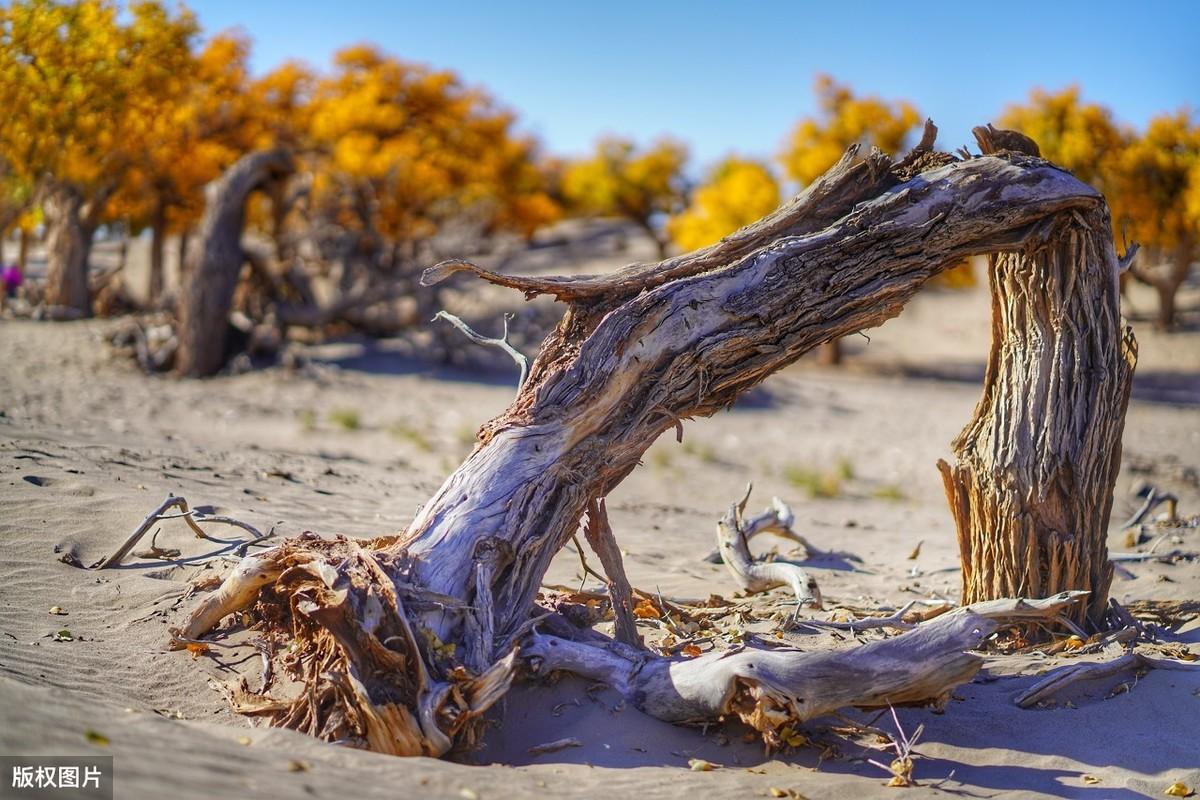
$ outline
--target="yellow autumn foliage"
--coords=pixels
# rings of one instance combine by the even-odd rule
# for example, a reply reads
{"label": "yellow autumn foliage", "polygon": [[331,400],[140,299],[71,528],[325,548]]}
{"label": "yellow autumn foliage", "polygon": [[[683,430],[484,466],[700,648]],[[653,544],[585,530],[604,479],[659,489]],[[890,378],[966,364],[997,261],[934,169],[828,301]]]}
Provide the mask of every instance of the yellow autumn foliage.
{"label": "yellow autumn foliage", "polygon": [[191,42],[198,30],[194,17],[185,9],[173,14],[158,2],[133,3],[123,21],[116,5],[102,0],[78,0],[69,3],[52,0],[18,0],[0,8],[0,109],[0,156],[18,176],[32,183],[48,181],[71,186],[85,197],[119,180],[157,136],[156,125],[164,107],[169,107],[190,75]]}
{"label": "yellow autumn foliage", "polygon": [[780,159],[788,177],[803,185],[809,184],[836,163],[850,145],[857,143],[872,145],[889,154],[898,154],[921,118],[917,108],[907,101],[889,101],[875,96],[857,97],[848,86],[838,83],[829,75],[818,75],[815,82],[815,91],[818,100],[819,114],[800,121],[792,132]]}
{"label": "yellow autumn foliage", "polygon": [[574,210],[585,213],[622,217],[639,225],[663,245],[654,224],[656,215],[675,213],[683,203],[686,189],[683,172],[688,156],[687,148],[680,142],[665,138],[641,149],[630,140],[607,136],[598,141],[594,153],[589,157],[570,164],[565,168],[562,178],[562,193]]}
{"label": "yellow autumn foliage", "polygon": [[729,157],[718,164],[711,172],[706,182],[694,191],[689,205],[685,210],[668,221],[667,230],[677,246],[685,251],[704,247],[775,210],[780,200],[779,186],[768,166],[758,161]]}

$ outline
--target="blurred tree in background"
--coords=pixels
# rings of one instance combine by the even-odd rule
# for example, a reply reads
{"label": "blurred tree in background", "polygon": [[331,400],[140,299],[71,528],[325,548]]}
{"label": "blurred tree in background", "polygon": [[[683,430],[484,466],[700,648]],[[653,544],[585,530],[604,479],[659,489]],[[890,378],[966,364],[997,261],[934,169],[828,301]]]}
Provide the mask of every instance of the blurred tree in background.
{"label": "blurred tree in background", "polygon": [[1157,324],[1167,330],[1176,325],[1176,296],[1190,273],[1200,240],[1200,187],[1200,126],[1189,111],[1158,115],[1151,120],[1144,135],[1116,123],[1109,108],[1083,100],[1079,87],[1072,86],[1054,93],[1035,88],[1026,103],[1011,105],[1001,117],[1000,126],[1019,130],[1038,142],[1042,155],[1104,192],[1112,209],[1114,236],[1136,240],[1143,248],[1131,266],[1132,276],[1155,289],[1159,299]]}
{"label": "blurred tree in background", "polygon": [[715,166],[704,183],[694,190],[688,208],[668,221],[667,229],[673,241],[680,249],[687,251],[704,247],[774,211],[780,203],[780,188],[768,166],[758,161],[729,157]]}
{"label": "blurred tree in background", "polygon": [[1190,111],[1158,115],[1151,120],[1144,136],[1136,138],[1121,154],[1112,196],[1118,198],[1117,209],[1119,224],[1128,224],[1132,238],[1142,244],[1144,249],[1133,261],[1131,272],[1136,279],[1154,288],[1159,296],[1158,325],[1168,331],[1177,325],[1176,295],[1189,276],[1200,245],[1200,124]]}
{"label": "blurred tree in background", "polygon": [[922,119],[917,107],[906,101],[888,101],[874,96],[856,97],[849,86],[838,83],[829,75],[817,75],[814,88],[820,112],[817,116],[802,119],[792,131],[780,159],[788,177],[805,187],[836,163],[850,145],[858,143],[877,147],[888,155],[896,155],[902,150]]}
{"label": "blurred tree in background", "polygon": [[688,156],[686,146],[670,139],[663,139],[642,150],[631,141],[618,138],[604,138],[598,142],[593,156],[568,165],[563,176],[562,193],[575,210],[587,213],[620,217],[632,221],[644,230],[656,243],[660,258],[666,258],[668,239],[657,225],[658,217],[675,213],[684,203],[687,188],[683,172]]}
{"label": "blurred tree in background", "polygon": [[97,0],[61,3],[50,0],[18,0],[0,10],[0,107],[6,110],[0,121],[0,157],[22,183],[36,188],[47,226],[48,272],[45,301],[83,316],[90,310],[87,268],[91,240],[112,195],[155,138],[155,120],[171,106],[191,72],[191,46],[199,28],[187,10],[171,15],[158,3],[133,3],[126,21],[120,20],[116,6]]}
{"label": "blurred tree in background", "polygon": [[[251,41],[227,32],[201,40],[197,22],[184,6],[172,11],[160,0],[137,1],[122,10],[115,0],[16,0],[0,9],[0,225],[0,261],[8,233],[22,232],[19,261],[24,264],[30,232],[44,230],[47,273],[30,296],[61,317],[88,314],[96,286],[112,287],[113,270],[89,279],[88,258],[94,233],[101,224],[126,237],[150,230],[149,305],[173,313],[180,297],[164,292],[164,247],[169,236],[178,237],[182,270],[189,241],[200,247],[200,226],[220,178],[253,154],[281,150],[292,167],[247,190],[237,205],[237,246],[229,250],[237,291],[231,302],[245,329],[273,328],[276,342],[293,326],[389,334],[426,319],[442,292],[419,286],[419,269],[443,258],[515,249],[566,212],[620,217],[646,231],[664,258],[670,241],[683,250],[705,246],[772,211],[780,201],[780,183],[767,163],[732,157],[714,166],[693,192],[686,179],[687,147],[671,138],[640,146],[625,138],[601,138],[591,156],[572,162],[545,157],[535,140],[519,131],[515,115],[453,73],[403,61],[367,44],[343,49],[325,71],[290,62],[256,78],[250,70]],[[1177,324],[1176,297],[1189,276],[1200,238],[1200,126],[1189,112],[1159,115],[1143,134],[1117,122],[1108,108],[1084,101],[1078,86],[1054,92],[1034,90],[1025,102],[1008,107],[998,122],[1037,140],[1045,156],[1106,192],[1116,225],[1144,246],[1130,274],[1157,290],[1163,328]],[[895,156],[908,144],[922,116],[911,102],[862,95],[824,74],[816,78],[817,113],[796,123],[779,158],[785,180],[804,188],[830,167],[853,144],[871,145]],[[974,277],[967,265],[938,276],[942,286],[973,285]],[[838,358],[836,345],[821,352],[827,362]]]}

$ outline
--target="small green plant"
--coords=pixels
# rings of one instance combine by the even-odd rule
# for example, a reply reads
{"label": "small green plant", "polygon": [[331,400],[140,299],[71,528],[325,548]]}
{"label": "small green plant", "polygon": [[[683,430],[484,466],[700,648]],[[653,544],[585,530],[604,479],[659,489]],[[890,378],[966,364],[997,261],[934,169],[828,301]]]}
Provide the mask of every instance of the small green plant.
{"label": "small green plant", "polygon": [[794,486],[806,491],[811,498],[834,498],[840,496],[842,489],[842,479],[837,471],[821,472],[790,463],[784,467],[782,472],[784,479]]}
{"label": "small green plant", "polygon": [[338,427],[346,431],[355,431],[360,429],[361,425],[360,415],[357,409],[349,408],[337,408],[330,411],[329,416],[329,421]]}
{"label": "small green plant", "polygon": [[876,498],[896,502],[900,502],[906,500],[906,495],[900,487],[894,484],[885,484],[876,488],[873,493]]}
{"label": "small green plant", "polygon": [[477,438],[477,432],[476,428],[470,425],[462,425],[456,430],[455,437],[460,444],[467,445],[472,447],[476,444]]}
{"label": "small green plant", "polygon": [[666,470],[671,468],[673,460],[673,455],[671,451],[664,447],[651,448],[647,458],[650,465],[655,469]]}
{"label": "small green plant", "polygon": [[704,463],[714,463],[717,459],[716,451],[710,446],[706,444],[699,444],[686,439],[682,446],[683,451],[687,454],[696,458]]}
{"label": "small green plant", "polygon": [[838,478],[843,481],[849,481],[855,479],[855,474],[853,462],[849,458],[843,457],[838,459],[836,466],[836,473]]}
{"label": "small green plant", "polygon": [[397,421],[390,426],[388,431],[395,438],[409,443],[422,452],[432,452],[434,448],[432,443],[425,433],[402,421]]}
{"label": "small green plant", "polygon": [[316,429],[317,421],[317,414],[313,409],[305,407],[297,411],[296,416],[302,432],[307,433],[311,433]]}

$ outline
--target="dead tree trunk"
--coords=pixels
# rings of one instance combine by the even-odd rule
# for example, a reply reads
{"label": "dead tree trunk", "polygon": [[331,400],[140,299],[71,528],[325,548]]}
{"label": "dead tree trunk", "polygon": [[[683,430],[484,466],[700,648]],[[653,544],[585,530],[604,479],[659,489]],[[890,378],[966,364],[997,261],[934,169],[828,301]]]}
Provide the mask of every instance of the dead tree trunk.
{"label": "dead tree trunk", "polygon": [[[424,507],[403,535],[361,544],[306,535],[246,561],[191,615],[180,636],[198,638],[226,615],[258,599],[272,609],[266,622],[294,638],[303,657],[283,665],[307,689],[288,699],[241,698],[240,707],[266,714],[277,724],[398,754],[436,754],[475,736],[475,720],[509,685],[517,646],[536,661],[611,681],[648,713],[669,720],[737,714],[771,740],[785,724],[809,718],[809,709],[937,697],[973,674],[978,662],[963,654],[991,630],[978,608],[851,654],[771,654],[757,673],[761,650],[739,658],[635,659],[589,644],[528,635],[535,620],[535,595],[553,556],[575,532],[587,509],[632,471],[651,442],[686,417],[711,415],[809,349],[892,318],[930,277],[978,253],[1050,251],[1090,262],[1053,261],[1057,290],[1095,296],[1098,281],[1117,281],[1103,198],[1093,189],[1039,158],[1011,152],[961,161],[930,150],[936,131],[930,124],[921,145],[898,164],[876,151],[862,158],[856,147],[793,202],[708,249],[600,277],[525,278],[489,272],[460,261],[427,271],[429,284],[461,270],[530,295],[549,294],[568,305],[560,324],[544,343],[512,406],[480,430],[478,446]],[[1127,374],[1079,368],[1073,378],[1109,424],[1101,434],[1068,423],[1053,427],[1065,439],[1119,437]],[[1062,311],[1094,316],[1052,318],[1045,323],[1091,330],[1078,347],[1118,346],[1120,331],[1114,287],[1106,308],[1068,303]],[[1114,462],[1076,464],[1080,489],[1106,513]],[[1069,596],[1031,604],[1000,602],[994,618],[1054,615],[1073,599]],[[1043,474],[1039,440],[1019,438],[1034,474]],[[1068,370],[1085,355],[1053,350]],[[1096,352],[1086,364],[1102,364],[1110,357]],[[1004,559],[1024,559],[1027,553],[1000,552]]]}
{"label": "dead tree trunk", "polygon": [[148,300],[150,305],[155,305],[160,301],[164,284],[164,262],[167,218],[165,203],[161,199],[156,203],[151,222],[150,262],[149,267]]}
{"label": "dead tree trunk", "polygon": [[1137,353],[1131,333],[1120,325],[1116,257],[1105,235],[1110,226],[1105,209],[1096,208],[1047,220],[1043,234],[1020,251],[991,256],[990,282],[993,302],[993,337],[982,397],[974,417],[954,443],[957,464],[939,463],[959,537],[964,604],[1004,596],[1045,597],[1071,588],[1091,591],[1089,602],[1072,613],[1077,621],[1099,625],[1105,612],[1112,573],[1106,543],[1113,488],[1119,469],[1124,418]]}
{"label": "dead tree trunk", "polygon": [[242,158],[206,187],[206,209],[199,226],[198,239],[190,250],[180,296],[179,347],[175,370],[183,376],[202,377],[215,374],[225,363],[228,331],[228,319],[238,278],[245,260],[241,239],[244,226],[245,204],[249,194],[269,180],[279,178],[291,170],[291,157],[285,150],[254,152]]}

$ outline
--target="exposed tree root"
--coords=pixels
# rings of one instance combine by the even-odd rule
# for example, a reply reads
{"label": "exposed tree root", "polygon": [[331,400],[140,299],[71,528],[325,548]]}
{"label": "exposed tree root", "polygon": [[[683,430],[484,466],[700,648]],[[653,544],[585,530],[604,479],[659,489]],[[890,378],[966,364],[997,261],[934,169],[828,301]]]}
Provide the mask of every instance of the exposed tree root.
{"label": "exposed tree root", "polygon": [[457,742],[469,747],[477,739],[479,716],[506,692],[514,675],[515,650],[477,675],[453,663],[454,646],[413,635],[402,593],[420,602],[423,592],[399,586],[389,575],[404,573],[404,565],[378,547],[380,540],[362,544],[342,537],[328,540],[306,533],[267,552],[247,557],[219,588],[192,613],[183,630],[175,633],[177,645],[198,639],[224,617],[256,603],[255,616],[267,637],[284,637],[295,645],[271,654],[281,671],[301,688],[289,697],[261,696],[233,692],[234,708],[268,718],[272,724],[298,730],[323,739],[395,755],[443,755]]}

